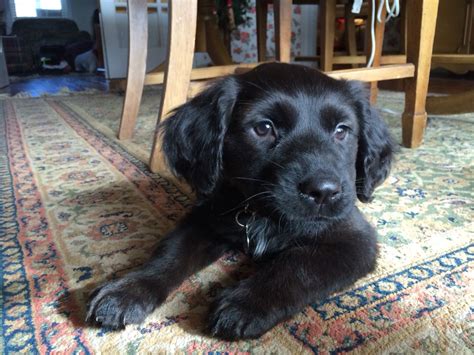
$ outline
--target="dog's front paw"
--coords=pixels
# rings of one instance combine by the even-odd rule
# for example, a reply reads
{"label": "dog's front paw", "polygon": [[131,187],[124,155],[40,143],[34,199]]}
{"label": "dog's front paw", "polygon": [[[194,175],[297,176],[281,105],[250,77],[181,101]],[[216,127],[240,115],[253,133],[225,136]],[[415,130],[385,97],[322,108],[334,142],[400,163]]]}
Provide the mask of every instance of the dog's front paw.
{"label": "dog's front paw", "polygon": [[253,302],[251,295],[245,296],[239,292],[239,288],[232,290],[226,290],[221,297],[216,300],[211,309],[209,320],[209,328],[212,335],[227,340],[250,339],[259,337],[274,326],[278,322],[271,312],[266,312],[259,306]]}
{"label": "dog's front paw", "polygon": [[123,328],[128,324],[137,324],[142,323],[148,314],[157,306],[158,300],[157,290],[155,290],[149,285],[145,281],[125,278],[110,282],[98,288],[90,295],[87,314],[86,318],[86,322],[96,324],[105,328],[114,329],[119,329]]}

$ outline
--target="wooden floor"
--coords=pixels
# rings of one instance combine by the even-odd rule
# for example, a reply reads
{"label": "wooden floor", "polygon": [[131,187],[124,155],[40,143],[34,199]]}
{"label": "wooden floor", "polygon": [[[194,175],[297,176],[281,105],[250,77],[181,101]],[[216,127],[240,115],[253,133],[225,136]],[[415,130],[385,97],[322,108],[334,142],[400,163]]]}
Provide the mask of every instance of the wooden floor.
{"label": "wooden floor", "polygon": [[94,90],[104,92],[108,91],[109,87],[107,81],[103,76],[91,74],[67,74],[65,75],[41,75],[30,77],[14,77],[9,86],[0,90],[1,94],[14,96],[20,94],[24,94],[33,97],[38,97],[46,95],[55,95],[65,90],[76,93]]}

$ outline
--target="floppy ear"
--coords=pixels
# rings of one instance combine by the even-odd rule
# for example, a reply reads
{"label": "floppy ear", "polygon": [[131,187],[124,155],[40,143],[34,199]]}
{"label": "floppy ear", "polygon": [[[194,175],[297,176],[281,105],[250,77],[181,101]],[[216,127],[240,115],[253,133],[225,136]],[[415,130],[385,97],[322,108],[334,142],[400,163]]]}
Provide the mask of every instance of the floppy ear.
{"label": "floppy ear", "polygon": [[359,127],[360,125],[356,169],[356,176],[357,181],[356,186],[357,195],[360,201],[365,202],[370,202],[375,188],[383,182],[389,174],[396,146],[387,125],[379,115],[375,108],[370,105],[367,92],[361,84],[352,82],[353,92],[358,96],[359,120]]}
{"label": "floppy ear", "polygon": [[232,76],[219,81],[185,104],[176,109],[172,115],[161,124],[161,130],[164,154],[168,164],[175,175],[182,177],[189,183],[201,200],[212,193],[218,182],[222,168],[222,157],[224,137],[231,117],[232,111],[238,92],[238,84]]}

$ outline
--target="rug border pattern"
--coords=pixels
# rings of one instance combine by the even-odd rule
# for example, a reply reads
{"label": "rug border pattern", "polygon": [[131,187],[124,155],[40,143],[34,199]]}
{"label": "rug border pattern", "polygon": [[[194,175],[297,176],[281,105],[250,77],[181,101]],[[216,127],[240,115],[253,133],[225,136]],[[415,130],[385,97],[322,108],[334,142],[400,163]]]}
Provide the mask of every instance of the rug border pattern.
{"label": "rug border pattern", "polygon": [[[22,130],[13,103],[9,100],[6,104],[5,115],[10,168],[14,173],[12,174],[17,214],[16,218],[19,228],[17,239],[23,259],[22,272],[28,271],[27,289],[33,294],[29,298],[31,305],[32,322],[34,330],[37,348],[33,350],[42,353],[49,353],[54,350],[52,344],[60,339],[67,340],[70,335],[75,341],[75,347],[70,342],[67,348],[76,351],[84,351],[88,353],[82,329],[75,329],[66,325],[47,320],[38,313],[46,304],[51,309],[55,309],[63,315],[67,312],[62,308],[77,309],[77,305],[70,295],[68,285],[59,253],[52,238],[46,213],[24,143]],[[44,263],[44,254],[46,250],[49,256]],[[57,286],[54,288],[47,287],[52,284]],[[33,255],[24,259],[24,255]],[[63,299],[62,305],[59,299]]]}
{"label": "rug border pattern", "polygon": [[[18,237],[20,229],[17,219],[16,201],[13,186],[13,177],[10,164],[10,153],[8,135],[9,131],[7,121],[7,115],[10,114],[11,106],[5,101],[0,101],[0,110],[2,114],[0,118],[0,135],[8,138],[4,141],[0,139],[0,179],[2,183],[0,187],[0,237],[2,241],[0,251],[0,282],[2,290],[2,296],[1,300],[2,304],[1,326],[2,330],[2,347],[4,351],[25,351],[29,346],[29,350],[35,352],[36,344],[32,314],[30,291],[25,269],[23,253]],[[27,328],[22,331],[9,330],[14,326],[7,326],[5,321],[8,319],[14,321],[18,316],[23,317]],[[27,308],[13,319],[8,314],[14,310],[22,307]],[[5,263],[4,256],[7,252],[9,257],[14,256],[18,261]],[[14,284],[21,291],[13,292],[6,291],[5,288]],[[23,346],[19,346],[15,344],[15,337],[21,337]],[[25,301],[14,300],[16,296],[23,292]],[[11,271],[6,271],[10,269],[14,269]]]}

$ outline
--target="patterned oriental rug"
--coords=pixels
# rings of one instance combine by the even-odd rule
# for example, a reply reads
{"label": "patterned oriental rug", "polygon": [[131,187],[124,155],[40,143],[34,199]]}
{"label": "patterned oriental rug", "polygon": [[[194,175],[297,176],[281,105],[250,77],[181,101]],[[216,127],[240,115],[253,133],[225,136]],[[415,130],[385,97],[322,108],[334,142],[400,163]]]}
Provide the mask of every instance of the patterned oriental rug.
{"label": "patterned oriental rug", "polygon": [[[257,341],[224,342],[206,336],[203,331],[207,307],[219,289],[234,282],[235,270],[246,261],[241,254],[229,254],[184,282],[142,325],[128,326],[124,331],[112,332],[90,327],[83,323],[87,295],[97,284],[125,273],[145,260],[162,237],[193,202],[189,190],[165,174],[151,174],[146,167],[157,110],[159,91],[146,91],[142,105],[135,139],[119,143],[115,138],[123,97],[107,94],[31,99],[0,99],[0,246],[1,324],[0,353],[111,353],[116,354],[205,352],[298,354],[303,353],[437,353],[464,354],[474,352],[473,187],[474,115],[430,117],[423,146],[417,150],[401,149],[391,177],[377,190],[374,203],[360,206],[379,231],[381,253],[377,270],[350,288],[320,303],[312,304],[292,319],[278,326]],[[378,104],[400,142],[400,113],[403,108],[403,97],[395,93],[382,93]]]}

